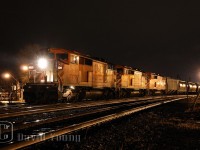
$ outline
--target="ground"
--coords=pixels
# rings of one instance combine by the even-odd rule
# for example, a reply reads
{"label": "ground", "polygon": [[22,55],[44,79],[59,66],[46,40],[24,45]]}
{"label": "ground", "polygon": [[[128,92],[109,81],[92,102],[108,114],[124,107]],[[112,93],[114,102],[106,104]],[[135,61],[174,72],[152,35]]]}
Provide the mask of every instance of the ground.
{"label": "ground", "polygon": [[77,132],[71,134],[80,134],[81,138],[80,142],[54,142],[50,141],[37,147],[37,149],[41,149],[45,147],[61,149],[93,149],[97,150],[114,149],[200,149],[200,108],[198,103],[194,111],[190,111],[189,108],[191,104],[188,104],[187,101],[181,101],[168,104],[139,113],[102,125],[89,129]]}

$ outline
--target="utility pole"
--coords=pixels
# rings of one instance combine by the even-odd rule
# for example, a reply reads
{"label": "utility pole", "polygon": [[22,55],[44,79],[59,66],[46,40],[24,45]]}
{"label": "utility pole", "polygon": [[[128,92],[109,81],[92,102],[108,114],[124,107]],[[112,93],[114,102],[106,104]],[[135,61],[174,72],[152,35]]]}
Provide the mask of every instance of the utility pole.
{"label": "utility pole", "polygon": [[197,88],[197,95],[195,99],[194,103],[192,107],[192,110],[193,112],[195,107],[200,94],[200,90],[198,86]]}
{"label": "utility pole", "polygon": [[[8,73],[4,73],[3,76],[5,79],[13,78],[15,80],[16,84],[16,89],[14,89],[14,86],[12,86],[12,92],[15,90],[15,99],[17,100],[18,95],[17,97],[18,92],[17,94],[18,88],[18,81],[12,74]],[[10,94],[10,101],[11,103],[12,95],[12,94]]]}

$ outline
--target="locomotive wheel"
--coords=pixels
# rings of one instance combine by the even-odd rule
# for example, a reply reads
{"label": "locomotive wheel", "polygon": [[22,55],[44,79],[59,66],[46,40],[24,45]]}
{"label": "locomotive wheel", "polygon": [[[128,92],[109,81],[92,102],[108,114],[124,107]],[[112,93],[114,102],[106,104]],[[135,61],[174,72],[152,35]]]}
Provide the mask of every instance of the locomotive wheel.
{"label": "locomotive wheel", "polygon": [[114,91],[110,90],[108,94],[108,99],[114,99],[115,98],[115,94]]}
{"label": "locomotive wheel", "polygon": [[140,90],[139,93],[140,96],[145,96],[146,93],[145,90]]}
{"label": "locomotive wheel", "polygon": [[104,90],[103,94],[102,99],[108,100],[109,98],[109,91],[108,90]]}
{"label": "locomotive wheel", "polygon": [[86,94],[87,93],[83,90],[82,90],[78,91],[78,92],[75,98],[76,101],[81,101],[85,98]]}

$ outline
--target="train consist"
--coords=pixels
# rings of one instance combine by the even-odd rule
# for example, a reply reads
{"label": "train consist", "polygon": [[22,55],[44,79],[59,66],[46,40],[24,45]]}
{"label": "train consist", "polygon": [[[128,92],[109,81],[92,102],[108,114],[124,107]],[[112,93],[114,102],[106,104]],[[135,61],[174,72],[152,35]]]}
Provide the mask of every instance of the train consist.
{"label": "train consist", "polygon": [[35,63],[29,65],[29,81],[24,87],[24,98],[26,102],[31,103],[51,103],[56,102],[64,99],[65,101],[98,98],[106,99],[115,98],[130,97],[136,94],[143,95],[168,94],[175,94],[196,93],[200,86],[196,83],[183,81],[181,80],[161,76],[154,73],[148,73],[137,70],[130,67],[119,65],[114,65],[101,59],[90,57],[71,50],[51,48],[48,52],[48,56],[44,56]]}

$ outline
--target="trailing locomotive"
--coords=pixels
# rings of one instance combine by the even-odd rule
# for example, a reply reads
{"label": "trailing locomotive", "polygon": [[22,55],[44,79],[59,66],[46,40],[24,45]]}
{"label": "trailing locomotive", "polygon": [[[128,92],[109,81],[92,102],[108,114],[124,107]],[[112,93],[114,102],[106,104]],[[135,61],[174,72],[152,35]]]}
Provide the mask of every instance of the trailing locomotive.
{"label": "trailing locomotive", "polygon": [[130,67],[119,65],[114,65],[105,61],[104,60],[90,57],[71,50],[51,48],[48,56],[44,56],[35,63],[29,65],[29,81],[24,87],[24,98],[26,102],[31,103],[49,103],[56,102],[61,99],[70,100],[77,100],[97,98],[102,98],[106,99],[120,97],[130,97],[136,93],[143,95],[167,94],[184,93],[188,92],[193,93],[197,92],[199,86],[195,83],[182,81],[165,77],[160,76],[153,73],[145,73],[136,69]]}

